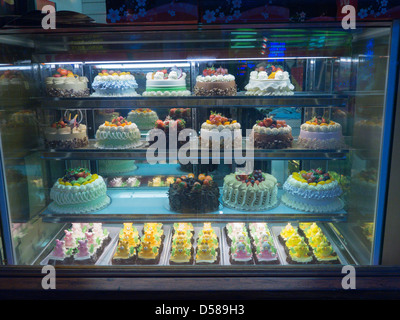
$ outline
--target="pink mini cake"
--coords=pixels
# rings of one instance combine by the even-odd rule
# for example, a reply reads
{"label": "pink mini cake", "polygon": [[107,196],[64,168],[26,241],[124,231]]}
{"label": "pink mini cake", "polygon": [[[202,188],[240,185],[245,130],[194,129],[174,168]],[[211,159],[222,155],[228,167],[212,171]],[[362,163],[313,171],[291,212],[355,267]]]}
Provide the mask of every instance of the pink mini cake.
{"label": "pink mini cake", "polygon": [[307,149],[338,149],[344,147],[344,139],[342,135],[342,128],[340,124],[332,121],[324,117],[314,117],[310,120],[300,126],[300,134],[297,143],[299,147],[303,147]]}

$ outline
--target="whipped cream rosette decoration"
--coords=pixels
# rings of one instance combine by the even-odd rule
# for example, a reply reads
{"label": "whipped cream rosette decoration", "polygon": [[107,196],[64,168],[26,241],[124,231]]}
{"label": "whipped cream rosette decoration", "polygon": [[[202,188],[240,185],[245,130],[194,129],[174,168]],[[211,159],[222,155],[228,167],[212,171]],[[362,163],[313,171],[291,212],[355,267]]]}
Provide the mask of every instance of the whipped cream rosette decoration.
{"label": "whipped cream rosette decoration", "polygon": [[58,68],[56,73],[51,76],[46,78],[45,81],[46,92],[48,96],[55,97],[85,97],[91,95],[87,85],[88,81],[87,77],[79,76],[71,71],[63,68]]}
{"label": "whipped cream rosette decoration", "polygon": [[298,146],[303,147],[309,149],[337,149],[341,148],[345,146],[344,139],[342,133],[342,128],[340,124],[334,121],[330,121],[327,117],[323,116],[315,116],[309,121],[307,121],[300,126],[300,134],[297,142]]}
{"label": "whipped cream rosette decoration", "polygon": [[96,133],[96,147],[103,149],[126,149],[138,147],[141,144],[140,139],[141,135],[139,130],[135,123],[127,121],[124,117],[121,116],[113,118],[111,122],[106,121],[104,124],[100,125]]}
{"label": "whipped cream rosette decoration", "polygon": [[221,67],[217,68],[209,67],[203,70],[202,75],[196,76],[196,83],[194,89],[194,95],[199,96],[236,96],[237,92],[237,87],[234,76],[228,73],[227,69]]}
{"label": "whipped cream rosette decoration", "polygon": [[292,128],[286,124],[285,120],[276,120],[272,118],[267,118],[258,121],[252,128],[253,134],[253,139],[255,148],[268,149],[277,149],[288,148],[292,147],[293,136],[292,135]]}
{"label": "whipped cream rosette decoration", "polygon": [[187,74],[180,69],[175,66],[169,69],[164,68],[164,69],[153,72],[147,73],[146,78],[146,89],[142,96],[187,96],[191,95],[191,91],[187,90],[186,82],[186,78]]}
{"label": "whipped cream rosette decoration", "polygon": [[91,96],[111,96],[109,97],[117,96],[134,97],[140,95],[135,91],[138,86],[134,76],[129,72],[125,72],[110,70],[102,70],[93,80],[92,87],[95,91]]}
{"label": "whipped cream rosette decoration", "polygon": [[110,204],[110,199],[106,193],[107,189],[103,178],[96,174],[91,174],[87,169],[81,168],[67,170],[65,175],[57,180],[50,191],[50,198],[52,201],[48,208],[51,212],[59,214],[80,214],[93,212],[104,208]]}
{"label": "whipped cream rosette decoration", "polygon": [[258,96],[281,95],[293,95],[294,86],[291,84],[289,73],[278,66],[269,65],[265,67],[263,66],[257,68],[250,73],[250,77],[249,82],[245,87],[246,95]]}
{"label": "whipped cream rosette decoration", "polygon": [[249,174],[238,172],[229,174],[224,178],[222,199],[224,206],[246,211],[253,211],[268,210],[274,208],[278,203],[278,194],[277,181],[275,177],[267,173],[265,173],[260,170],[255,170]]}
{"label": "whipped cream rosette decoration", "polygon": [[293,172],[288,178],[283,185],[283,189],[285,192],[281,200],[286,205],[297,210],[315,213],[325,213],[338,211],[342,209],[344,205],[343,201],[339,198],[342,194],[342,190],[339,184],[328,172],[325,172],[319,168],[308,171]]}

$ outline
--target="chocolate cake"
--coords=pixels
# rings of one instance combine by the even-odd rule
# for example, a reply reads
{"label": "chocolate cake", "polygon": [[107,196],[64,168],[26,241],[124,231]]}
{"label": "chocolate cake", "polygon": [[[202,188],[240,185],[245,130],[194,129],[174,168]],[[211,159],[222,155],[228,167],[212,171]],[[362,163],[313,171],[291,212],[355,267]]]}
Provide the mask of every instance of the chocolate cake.
{"label": "chocolate cake", "polygon": [[193,174],[189,174],[176,179],[174,183],[170,185],[168,193],[170,209],[175,212],[188,213],[203,213],[216,211],[219,207],[219,198],[220,194],[218,186],[211,176],[207,176],[200,174],[197,178]]}

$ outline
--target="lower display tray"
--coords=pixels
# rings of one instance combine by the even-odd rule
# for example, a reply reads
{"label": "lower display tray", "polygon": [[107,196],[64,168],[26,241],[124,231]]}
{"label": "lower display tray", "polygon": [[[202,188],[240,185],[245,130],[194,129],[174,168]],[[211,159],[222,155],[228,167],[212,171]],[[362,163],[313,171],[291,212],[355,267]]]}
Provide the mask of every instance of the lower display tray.
{"label": "lower display tray", "polygon": [[[230,248],[225,230],[226,223],[212,223],[212,226],[218,239],[218,248],[219,258],[217,262],[209,265],[216,266],[228,266],[233,265],[230,260]],[[140,264],[125,264],[132,267],[139,266],[175,266],[178,264],[170,264],[170,258],[172,245],[173,229],[173,224],[163,224],[164,236],[162,248],[159,261],[155,264]],[[119,236],[122,226],[108,225],[103,225],[110,233],[111,240],[95,263],[93,265],[106,266],[112,266],[111,260],[117,248]],[[270,265],[270,266],[285,265],[290,265],[287,259],[287,254],[284,247],[278,238],[281,231],[286,225],[285,223],[273,223],[268,224],[278,255],[279,263]],[[348,264],[348,262],[337,245],[335,240],[330,237],[331,233],[327,231],[326,226],[322,223],[317,223],[330,243],[339,260],[339,263],[343,265]],[[195,258],[197,245],[197,241],[199,233],[202,229],[203,223],[193,223],[194,228],[193,259],[191,263],[181,265],[189,267],[198,265]],[[132,224],[138,231],[142,236],[143,224],[137,223]],[[253,254],[253,261],[245,266],[259,267],[263,265],[254,263],[254,251]],[[49,255],[41,260],[40,264],[45,265],[49,263]],[[306,265],[311,265],[322,264],[315,261]],[[292,224],[295,228],[298,225]],[[248,227],[248,222],[245,226]]]}

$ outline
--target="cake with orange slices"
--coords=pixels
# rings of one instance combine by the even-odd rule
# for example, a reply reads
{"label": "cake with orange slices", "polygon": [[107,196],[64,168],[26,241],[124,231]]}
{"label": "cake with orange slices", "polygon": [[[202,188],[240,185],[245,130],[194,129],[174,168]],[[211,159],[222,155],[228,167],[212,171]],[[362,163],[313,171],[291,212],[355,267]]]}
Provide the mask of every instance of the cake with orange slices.
{"label": "cake with orange slices", "polygon": [[233,148],[238,148],[242,146],[242,138],[241,125],[237,121],[224,116],[219,113],[211,112],[209,119],[202,123],[200,133],[200,144],[202,148],[220,149]]}
{"label": "cake with orange slices", "polygon": [[116,96],[129,97],[134,97],[140,95],[135,91],[138,86],[134,76],[129,72],[125,72],[110,70],[102,70],[93,80],[92,87],[95,91],[91,96],[110,97]]}
{"label": "cake with orange slices", "polygon": [[339,184],[328,172],[325,172],[319,168],[308,171],[293,172],[284,183],[283,188],[285,192],[281,199],[284,204],[297,210],[315,213],[323,213],[334,212],[342,209],[344,204],[340,197],[342,193],[342,190]]}
{"label": "cake with orange slices", "polygon": [[89,96],[90,92],[87,84],[88,82],[87,77],[79,76],[71,71],[63,68],[58,68],[56,73],[49,77],[45,78],[45,86],[47,95],[53,97],[84,97]]}
{"label": "cake with orange slices", "polygon": [[148,108],[137,108],[139,109],[132,110],[128,113],[127,120],[132,122],[136,124],[138,126],[139,130],[148,130],[153,129],[155,125],[157,120],[158,120],[158,116],[156,112]]}
{"label": "cake with orange slices", "polygon": [[106,121],[104,124],[100,125],[96,133],[96,147],[104,149],[125,149],[134,148],[140,145],[140,138],[141,136],[140,131],[135,123],[127,121],[124,117],[121,116],[113,118],[111,122]]}
{"label": "cake with orange slices", "polygon": [[300,134],[297,143],[299,147],[303,147],[307,149],[338,149],[344,147],[344,139],[342,135],[342,128],[340,124],[334,121],[330,121],[327,117],[321,116],[315,116],[309,121],[307,121],[300,126]]}
{"label": "cake with orange slices", "polygon": [[107,188],[103,178],[96,174],[91,174],[87,169],[81,168],[67,170],[65,175],[57,180],[50,192],[50,198],[52,201],[48,208],[52,213],[63,214],[77,214],[88,213],[102,209],[110,204],[110,198],[106,195]]}

